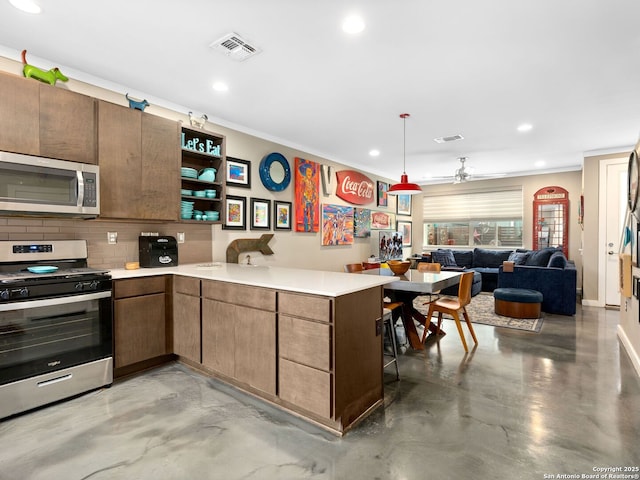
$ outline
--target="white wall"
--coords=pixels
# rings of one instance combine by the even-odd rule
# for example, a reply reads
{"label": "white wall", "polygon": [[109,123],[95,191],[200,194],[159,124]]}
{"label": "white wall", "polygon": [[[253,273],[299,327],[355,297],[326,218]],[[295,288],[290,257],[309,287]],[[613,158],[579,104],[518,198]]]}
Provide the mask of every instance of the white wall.
{"label": "white wall", "polygon": [[[276,265],[338,271],[342,271],[344,264],[358,262],[366,259],[373,253],[370,238],[356,238],[353,245],[337,246],[321,246],[321,233],[307,233],[291,231],[270,231],[275,235],[269,244],[275,255],[263,256],[258,252],[251,252],[252,263],[266,263]],[[252,178],[251,189],[228,187],[227,194],[247,197],[247,209],[250,197],[274,200],[294,201],[293,178],[289,187],[284,192],[271,192],[262,185],[258,173],[260,160],[266,155],[273,152],[279,152],[287,158],[293,173],[295,156],[331,166],[334,172],[351,168],[305,152],[214,124],[207,124],[206,129],[226,136],[226,152],[229,156],[251,161]],[[212,225],[212,253],[214,261],[226,261],[226,248],[233,240],[243,238],[258,238],[267,231],[251,231],[223,230],[220,225]],[[126,91],[116,92],[70,78],[68,83],[60,83],[55,87],[67,89],[125,106],[129,105],[124,95]],[[148,113],[184,122],[188,126],[188,108],[183,108],[182,112],[157,106],[153,104],[145,109]],[[22,76],[22,64],[16,60],[0,57],[0,70]],[[334,175],[331,195],[320,199],[321,203],[344,205],[349,205],[335,195],[335,177]],[[371,204],[361,207],[395,213],[396,204],[395,197],[390,196],[387,208],[377,208],[375,198]],[[379,180],[392,183],[391,179],[375,176],[364,172],[374,183]],[[411,256],[411,249],[405,249],[404,257]],[[412,217],[402,217],[402,220],[412,220]],[[400,174],[401,164],[397,166]],[[242,254],[240,260],[245,259]]]}

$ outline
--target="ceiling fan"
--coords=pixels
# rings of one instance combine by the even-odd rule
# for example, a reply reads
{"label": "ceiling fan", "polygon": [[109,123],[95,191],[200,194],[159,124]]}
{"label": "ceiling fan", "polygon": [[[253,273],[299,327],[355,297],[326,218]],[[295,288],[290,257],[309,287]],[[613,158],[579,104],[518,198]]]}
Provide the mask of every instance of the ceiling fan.
{"label": "ceiling fan", "polygon": [[431,177],[434,179],[452,179],[454,184],[463,183],[471,180],[478,179],[483,179],[501,177],[507,175],[503,173],[487,174],[475,174],[468,170],[468,167],[465,167],[465,163],[468,158],[463,156],[464,157],[457,157],[461,164],[459,168],[455,170],[454,174],[453,176]]}

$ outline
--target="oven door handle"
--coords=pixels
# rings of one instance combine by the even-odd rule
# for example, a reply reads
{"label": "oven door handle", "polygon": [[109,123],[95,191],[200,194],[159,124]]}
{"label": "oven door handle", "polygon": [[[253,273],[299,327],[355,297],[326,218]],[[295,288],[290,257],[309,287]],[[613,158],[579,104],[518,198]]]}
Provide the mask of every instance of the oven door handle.
{"label": "oven door handle", "polygon": [[0,312],[18,310],[24,310],[32,308],[45,307],[74,303],[78,303],[93,300],[107,298],[111,297],[111,290],[77,295],[64,296],[39,300],[29,300],[0,304]]}

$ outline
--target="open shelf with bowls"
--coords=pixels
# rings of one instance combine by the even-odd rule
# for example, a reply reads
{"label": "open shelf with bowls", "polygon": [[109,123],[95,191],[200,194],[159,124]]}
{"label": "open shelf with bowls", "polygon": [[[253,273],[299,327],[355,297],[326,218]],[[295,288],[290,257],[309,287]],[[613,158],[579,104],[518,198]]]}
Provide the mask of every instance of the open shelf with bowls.
{"label": "open shelf with bowls", "polygon": [[182,126],[181,151],[182,155],[181,172],[181,207],[180,220],[184,222],[204,222],[220,223],[223,216],[225,192],[224,183],[226,163],[225,146],[225,137],[202,130]]}

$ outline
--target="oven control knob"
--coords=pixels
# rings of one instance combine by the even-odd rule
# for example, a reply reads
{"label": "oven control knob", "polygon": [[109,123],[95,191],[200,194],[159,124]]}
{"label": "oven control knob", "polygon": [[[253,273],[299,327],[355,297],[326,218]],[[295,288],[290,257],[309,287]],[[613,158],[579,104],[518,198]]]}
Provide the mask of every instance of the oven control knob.
{"label": "oven control knob", "polygon": [[75,290],[80,291],[82,291],[84,287],[82,282],[79,282],[75,284]]}
{"label": "oven control knob", "polygon": [[94,280],[90,283],[89,288],[91,290],[97,290],[99,285],[99,282]]}
{"label": "oven control knob", "polygon": [[29,296],[29,290],[25,287],[24,287],[19,290],[19,296],[24,298]]}
{"label": "oven control knob", "polygon": [[8,300],[10,297],[10,293],[8,289],[7,289],[0,291],[0,298],[3,300]]}

